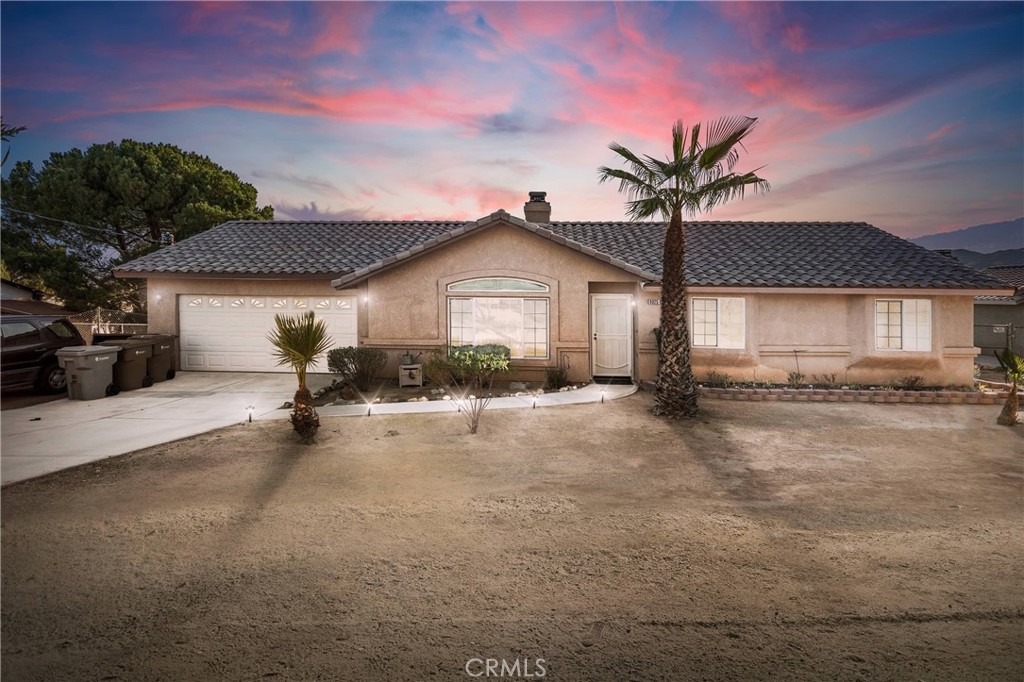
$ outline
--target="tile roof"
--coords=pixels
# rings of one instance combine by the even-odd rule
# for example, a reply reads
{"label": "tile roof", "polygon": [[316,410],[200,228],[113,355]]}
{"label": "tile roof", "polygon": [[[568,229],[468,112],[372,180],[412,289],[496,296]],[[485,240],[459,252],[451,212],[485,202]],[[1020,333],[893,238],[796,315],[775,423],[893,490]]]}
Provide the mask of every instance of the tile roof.
{"label": "tile roof", "polygon": [[[282,222],[232,221],[123,265],[115,271],[123,277],[162,273],[270,276],[322,275],[336,277],[335,285],[348,284],[448,241],[499,222],[515,225],[565,246],[610,263],[647,280],[660,279],[664,223],[594,222],[562,222],[534,225],[500,210],[475,222]],[[961,288],[988,289],[1007,287],[1000,281],[865,223],[725,222],[687,222],[687,282],[695,286],[860,287]]]}
{"label": "tile roof", "polygon": [[984,303],[1018,304],[1024,302],[1024,264],[1014,266],[994,266],[983,269],[982,273],[993,277],[1014,288],[1016,292],[1011,296],[985,295],[975,297],[975,302]]}

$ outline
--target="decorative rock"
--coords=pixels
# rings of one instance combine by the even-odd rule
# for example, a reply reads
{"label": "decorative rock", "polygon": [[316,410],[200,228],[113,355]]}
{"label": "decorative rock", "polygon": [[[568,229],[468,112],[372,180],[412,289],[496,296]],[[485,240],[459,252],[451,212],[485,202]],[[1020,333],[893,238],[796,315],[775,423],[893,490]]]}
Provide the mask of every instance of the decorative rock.
{"label": "decorative rock", "polygon": [[528,384],[521,382],[511,382],[509,385],[509,389],[514,392],[517,391],[523,391],[528,388]]}
{"label": "decorative rock", "polygon": [[558,389],[558,392],[567,392],[569,389],[569,387],[562,387]]}
{"label": "decorative rock", "polygon": [[452,398],[448,395],[443,395],[441,398],[441,400],[450,401],[451,399]]}

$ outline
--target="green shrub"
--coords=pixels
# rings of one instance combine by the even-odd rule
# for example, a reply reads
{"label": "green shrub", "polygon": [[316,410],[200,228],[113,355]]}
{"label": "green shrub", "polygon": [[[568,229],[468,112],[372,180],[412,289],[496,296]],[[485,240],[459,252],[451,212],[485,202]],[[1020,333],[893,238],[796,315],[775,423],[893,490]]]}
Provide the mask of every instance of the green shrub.
{"label": "green shrub", "polygon": [[728,374],[711,371],[706,382],[710,387],[719,388],[730,388],[735,384],[734,380]]}
{"label": "green shrub", "polygon": [[462,379],[461,385],[466,385],[482,388],[491,386],[495,375],[507,373],[509,369],[510,357],[510,348],[506,346],[497,344],[483,344],[476,346],[463,346],[451,348],[448,355],[448,360]]}
{"label": "green shrub", "polygon": [[565,387],[569,385],[568,374],[567,370],[561,367],[555,367],[546,369],[546,379],[544,388],[548,390],[556,390]]}
{"label": "green shrub", "polygon": [[803,384],[804,380],[804,375],[797,371],[789,372],[787,379],[787,383],[789,387],[794,388],[799,388]]}
{"label": "green shrub", "polygon": [[489,388],[495,376],[509,371],[510,353],[509,347],[497,344],[482,344],[477,346],[439,347],[431,350],[428,358],[423,364],[424,375],[434,384],[441,386],[452,384],[480,388]]}
{"label": "green shrub", "polygon": [[387,355],[384,350],[362,347],[349,347],[331,349],[328,354],[328,367],[331,372],[340,376],[360,391],[368,391],[372,389],[377,380],[381,375],[387,362]]}
{"label": "green shrub", "polygon": [[925,384],[923,377],[915,375],[905,376],[900,379],[897,384],[898,388],[903,390],[916,391],[921,390]]}

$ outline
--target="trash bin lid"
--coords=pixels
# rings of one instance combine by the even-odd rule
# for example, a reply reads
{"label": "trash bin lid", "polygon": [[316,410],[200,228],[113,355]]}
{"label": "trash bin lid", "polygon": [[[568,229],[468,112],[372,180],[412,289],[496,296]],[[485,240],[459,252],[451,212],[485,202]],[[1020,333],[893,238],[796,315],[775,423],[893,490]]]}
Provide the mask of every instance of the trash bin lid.
{"label": "trash bin lid", "polygon": [[67,356],[65,357],[84,356],[121,351],[121,346],[112,343],[108,345],[76,346],[69,346],[59,349],[56,353],[57,357]]}
{"label": "trash bin lid", "polygon": [[103,341],[98,345],[109,347],[118,346],[120,350],[124,350],[142,347],[152,346],[154,342],[153,338],[147,339],[130,338],[128,339],[122,339]]}

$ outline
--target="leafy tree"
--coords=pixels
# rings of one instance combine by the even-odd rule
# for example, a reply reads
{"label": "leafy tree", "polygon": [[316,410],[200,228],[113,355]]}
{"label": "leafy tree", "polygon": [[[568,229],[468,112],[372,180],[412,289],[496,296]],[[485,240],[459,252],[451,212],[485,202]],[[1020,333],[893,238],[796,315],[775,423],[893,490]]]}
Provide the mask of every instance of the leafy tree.
{"label": "leafy tree", "polygon": [[313,397],[306,384],[307,369],[330,347],[331,340],[325,322],[317,319],[312,311],[298,316],[275,315],[275,328],[267,337],[275,348],[275,353],[279,365],[288,365],[295,371],[298,382],[298,389],[294,397],[294,406],[291,418],[294,429],[304,443],[311,444],[319,427],[319,418],[313,406]]}
{"label": "leafy tree", "polygon": [[604,167],[598,169],[600,182],[619,180],[619,192],[627,195],[626,212],[632,219],[641,220],[657,216],[668,220],[663,250],[660,335],[661,356],[656,381],[655,414],[673,417],[692,417],[698,413],[697,386],[692,372],[685,291],[685,235],[682,216],[684,212],[690,216],[705,212],[734,198],[742,198],[748,186],[754,191],[769,191],[769,183],[757,175],[757,170],[741,174],[734,172],[742,142],[753,129],[757,119],[745,117],[724,117],[709,124],[702,139],[700,122],[688,130],[680,120],[672,127],[672,154],[663,160],[647,155],[641,156],[614,142],[608,146],[625,162],[626,170]]}
{"label": "leafy tree", "polygon": [[206,157],[168,144],[125,140],[51,154],[38,171],[27,161],[16,163],[3,183],[4,262],[18,279],[63,299],[68,305],[145,308],[137,281],[113,280],[111,268],[163,246],[199,233],[225,221],[235,219],[272,220],[273,207],[258,207],[256,189]]}

